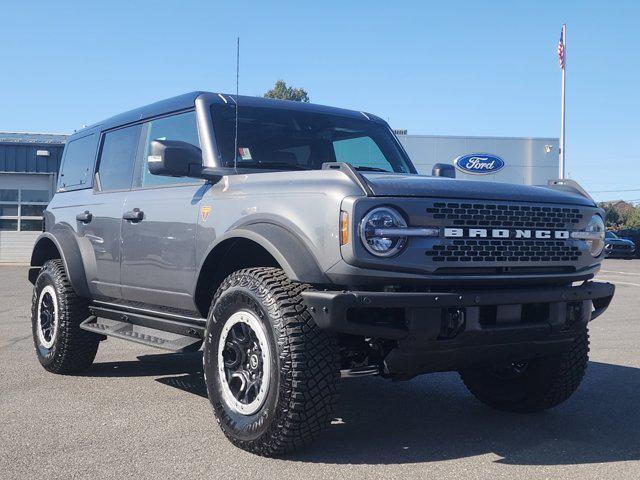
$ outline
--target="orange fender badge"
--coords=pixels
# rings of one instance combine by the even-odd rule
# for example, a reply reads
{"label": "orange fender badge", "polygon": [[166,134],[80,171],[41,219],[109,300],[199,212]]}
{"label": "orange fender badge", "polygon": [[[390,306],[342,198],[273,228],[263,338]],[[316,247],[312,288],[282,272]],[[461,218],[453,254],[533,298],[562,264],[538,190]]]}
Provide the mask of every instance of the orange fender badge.
{"label": "orange fender badge", "polygon": [[212,207],[210,206],[204,206],[202,207],[201,208],[201,217],[203,222],[205,222],[207,219],[212,210]]}

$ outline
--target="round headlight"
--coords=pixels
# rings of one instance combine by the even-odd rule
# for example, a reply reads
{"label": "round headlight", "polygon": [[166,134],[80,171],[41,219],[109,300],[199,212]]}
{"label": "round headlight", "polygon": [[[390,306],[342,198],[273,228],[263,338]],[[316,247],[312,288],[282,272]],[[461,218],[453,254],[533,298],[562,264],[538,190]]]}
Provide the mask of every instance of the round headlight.
{"label": "round headlight", "polygon": [[597,238],[591,238],[586,240],[587,245],[592,256],[597,257],[601,254],[605,246],[604,237],[605,239],[605,225],[601,216],[595,213],[584,230],[588,233],[596,234]]}
{"label": "round headlight", "polygon": [[379,207],[373,209],[365,215],[360,225],[360,238],[365,248],[374,255],[381,257],[390,257],[400,252],[407,242],[407,237],[385,234],[384,229],[405,228],[407,225],[403,217],[395,210],[389,207]]}

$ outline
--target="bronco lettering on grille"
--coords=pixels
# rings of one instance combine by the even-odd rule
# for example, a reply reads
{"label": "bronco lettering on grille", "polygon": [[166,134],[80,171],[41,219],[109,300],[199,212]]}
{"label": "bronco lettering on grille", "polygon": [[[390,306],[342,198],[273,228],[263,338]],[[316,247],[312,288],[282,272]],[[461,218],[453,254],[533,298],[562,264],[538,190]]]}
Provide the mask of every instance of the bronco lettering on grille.
{"label": "bronco lettering on grille", "polygon": [[542,230],[520,229],[514,229],[496,228],[492,229],[478,228],[444,228],[444,238],[477,238],[512,239],[569,239],[569,231],[565,230]]}

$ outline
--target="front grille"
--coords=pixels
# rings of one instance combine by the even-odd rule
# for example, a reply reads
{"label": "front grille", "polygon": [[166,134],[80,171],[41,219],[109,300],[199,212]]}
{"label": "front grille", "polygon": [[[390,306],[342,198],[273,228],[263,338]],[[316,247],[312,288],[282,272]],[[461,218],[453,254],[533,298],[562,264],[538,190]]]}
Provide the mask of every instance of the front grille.
{"label": "front grille", "polygon": [[481,203],[437,202],[425,210],[434,219],[446,220],[447,224],[454,226],[510,227],[565,229],[575,228],[575,224],[579,223],[583,216],[578,208],[520,205],[515,205],[495,203]]}
{"label": "front grille", "polygon": [[511,240],[462,239],[453,241],[451,245],[435,245],[424,253],[435,262],[562,262],[577,261],[582,253],[578,247],[569,245],[562,241],[552,240]]}

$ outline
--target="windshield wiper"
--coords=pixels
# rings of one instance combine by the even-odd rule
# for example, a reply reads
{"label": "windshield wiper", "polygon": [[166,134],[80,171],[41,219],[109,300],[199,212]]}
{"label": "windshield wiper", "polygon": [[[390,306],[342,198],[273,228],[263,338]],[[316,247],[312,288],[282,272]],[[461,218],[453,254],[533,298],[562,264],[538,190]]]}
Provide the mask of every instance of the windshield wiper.
{"label": "windshield wiper", "polygon": [[301,171],[302,170],[309,170],[309,169],[298,165],[294,165],[286,163],[276,162],[250,162],[252,163],[238,162],[238,168],[262,168],[266,169],[287,170]]}
{"label": "windshield wiper", "polygon": [[357,169],[355,170],[361,171],[380,172],[390,173],[389,171],[381,168],[366,166],[358,166],[353,168]]}

